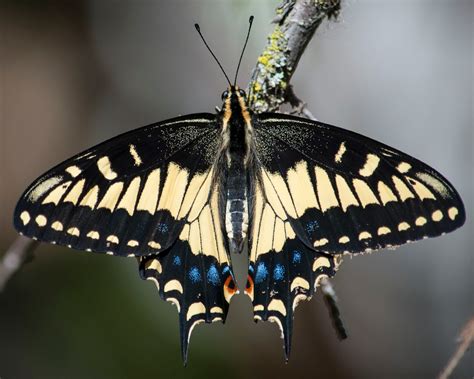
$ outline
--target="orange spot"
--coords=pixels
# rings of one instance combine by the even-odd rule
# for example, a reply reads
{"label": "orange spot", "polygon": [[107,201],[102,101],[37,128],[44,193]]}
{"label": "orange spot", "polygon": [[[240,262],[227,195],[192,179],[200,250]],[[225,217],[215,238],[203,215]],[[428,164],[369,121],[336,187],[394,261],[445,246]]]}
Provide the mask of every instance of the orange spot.
{"label": "orange spot", "polygon": [[254,284],[253,280],[250,275],[248,275],[246,288],[245,291],[249,296],[253,296]]}

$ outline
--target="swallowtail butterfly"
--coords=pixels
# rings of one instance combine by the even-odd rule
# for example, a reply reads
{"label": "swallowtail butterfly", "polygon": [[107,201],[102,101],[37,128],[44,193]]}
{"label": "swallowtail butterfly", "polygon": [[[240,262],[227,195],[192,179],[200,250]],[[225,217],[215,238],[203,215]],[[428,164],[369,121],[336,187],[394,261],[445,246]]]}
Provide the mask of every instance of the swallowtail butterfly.
{"label": "swallowtail butterfly", "polygon": [[238,291],[231,264],[231,253],[249,252],[248,277],[244,292],[252,299],[255,320],[269,320],[277,323],[283,335],[286,357],[290,354],[293,314],[299,301],[311,298],[322,278],[334,277],[344,253],[354,254],[395,246],[452,231],[465,223],[465,213],[462,201],[453,186],[436,171],[413,157],[359,134],[323,123],[279,113],[254,114],[248,107],[245,92],[228,80],[229,88],[222,94],[223,108],[215,114],[208,113],[194,114],[152,124],[118,136],[89,149],[56,166],[33,182],[18,201],[14,216],[15,227],[23,235],[43,241],[88,251],[138,259],[141,278],[155,281],[162,298],[175,304],[178,308],[183,359],[186,360],[190,334],[197,323],[225,321],[231,299]]}

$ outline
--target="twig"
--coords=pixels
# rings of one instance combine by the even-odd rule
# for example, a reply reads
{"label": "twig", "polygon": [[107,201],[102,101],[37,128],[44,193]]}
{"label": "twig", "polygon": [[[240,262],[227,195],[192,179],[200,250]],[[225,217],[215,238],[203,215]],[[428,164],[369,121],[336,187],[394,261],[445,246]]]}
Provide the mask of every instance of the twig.
{"label": "twig", "polygon": [[340,8],[340,0],[285,0],[277,9],[277,17],[274,21],[276,25],[273,32],[269,35],[267,45],[263,52],[259,57],[248,89],[250,107],[256,112],[276,111],[287,99],[290,80],[306,47],[313,36],[318,26],[327,18],[337,18]]}
{"label": "twig", "polygon": [[438,379],[448,379],[453,372],[468,349],[474,340],[474,316],[466,323],[461,332],[459,338],[459,344],[457,349],[450,359],[445,367],[438,377]]}
{"label": "twig", "polygon": [[15,241],[9,248],[3,257],[0,263],[0,292],[3,290],[7,282],[13,275],[23,265],[32,258],[33,250],[38,246],[38,242],[27,238],[20,235]]}
{"label": "twig", "polygon": [[334,327],[339,339],[343,340],[347,338],[347,333],[343,324],[337,304],[338,299],[335,291],[331,283],[327,278],[323,278],[320,283],[320,287],[324,297],[325,302],[328,308],[331,318]]}

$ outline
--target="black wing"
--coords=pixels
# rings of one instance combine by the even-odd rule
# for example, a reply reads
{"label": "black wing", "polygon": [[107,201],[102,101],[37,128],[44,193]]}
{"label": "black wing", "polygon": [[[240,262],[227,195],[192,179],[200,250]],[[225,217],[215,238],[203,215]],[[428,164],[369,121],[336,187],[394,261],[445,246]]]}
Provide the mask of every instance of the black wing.
{"label": "black wing", "polygon": [[334,276],[341,253],[359,253],[397,245],[449,232],[461,226],[465,220],[465,212],[461,199],[452,186],[437,172],[418,160],[385,145],[355,133],[332,126],[300,118],[272,113],[254,116],[256,184],[252,203],[253,215],[250,227],[250,262],[247,292],[253,300],[255,318],[277,321],[283,333],[286,353],[289,354],[293,312],[299,299],[310,297],[317,285],[321,275]]}
{"label": "black wing", "polygon": [[218,151],[219,133],[214,114],[197,114],[150,125],[118,136],[96,146],[62,163],[35,180],[22,196],[16,207],[14,218],[15,227],[22,234],[41,241],[65,245],[77,249],[108,253],[121,256],[146,255],[166,249],[174,242],[181,231],[188,216],[193,217],[205,203],[210,192],[213,164]]}
{"label": "black wing", "polygon": [[197,114],[182,117],[151,125],[121,135],[94,147],[64,162],[37,179],[26,191],[15,208],[14,225],[20,233],[39,240],[68,246],[73,248],[122,256],[138,256],[141,278],[154,280],[158,285],[161,297],[177,305],[180,316],[180,325],[183,356],[185,360],[192,327],[201,322],[225,321],[230,299],[237,290],[234,281],[220,214],[220,170],[217,160],[220,138],[220,133],[214,114]]}

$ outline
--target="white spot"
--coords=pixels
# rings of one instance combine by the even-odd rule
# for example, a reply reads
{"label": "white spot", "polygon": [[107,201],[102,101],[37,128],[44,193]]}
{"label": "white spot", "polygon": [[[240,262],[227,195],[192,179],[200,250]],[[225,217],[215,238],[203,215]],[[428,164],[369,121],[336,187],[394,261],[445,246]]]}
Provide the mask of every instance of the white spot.
{"label": "white spot", "polygon": [[427,223],[427,219],[424,217],[419,217],[415,220],[415,224],[418,226],[422,226],[426,224]]}
{"label": "white spot", "polygon": [[378,167],[380,160],[380,158],[376,155],[372,154],[368,154],[367,157],[366,161],[363,167],[359,170],[359,174],[362,176],[366,177],[370,177]]}
{"label": "white spot", "polygon": [[139,242],[135,240],[130,240],[127,242],[127,246],[132,247],[137,247],[139,244]]}
{"label": "white spot", "polygon": [[63,224],[61,222],[57,221],[56,221],[52,223],[51,228],[54,230],[59,231],[63,231]]}
{"label": "white spot", "polygon": [[455,207],[451,207],[448,211],[448,215],[451,220],[454,220],[458,214],[459,213],[457,208]]}
{"label": "white spot", "polygon": [[438,222],[442,220],[443,218],[443,213],[439,210],[437,210],[432,213],[432,219],[433,221]]}
{"label": "white spot", "polygon": [[130,144],[129,147],[129,151],[134,161],[134,165],[136,166],[140,166],[143,163],[140,156],[138,154],[134,145],[132,144]]}
{"label": "white spot", "polygon": [[401,162],[396,168],[400,173],[404,174],[408,172],[412,167],[409,163],[405,162]]}
{"label": "white spot", "polygon": [[359,234],[359,240],[363,240],[372,238],[372,236],[369,232],[365,231],[364,231]]}
{"label": "white spot", "polygon": [[106,179],[111,180],[117,178],[117,173],[113,171],[111,167],[111,163],[108,157],[104,156],[105,157],[101,157],[97,162],[97,165],[98,169]]}
{"label": "white spot", "polygon": [[43,227],[47,224],[47,218],[43,215],[38,215],[35,219],[36,222],[38,226]]}
{"label": "white spot", "polygon": [[433,176],[426,173],[417,173],[416,176],[445,198],[449,198],[450,196],[449,191],[445,184],[438,179]]}
{"label": "white spot", "polygon": [[399,222],[398,229],[400,231],[404,231],[409,229],[410,227],[410,225],[406,222],[401,222],[400,224]]}
{"label": "white spot", "polygon": [[80,168],[74,165],[69,167],[64,170],[72,176],[72,177],[76,177],[82,172]]}
{"label": "white spot", "polygon": [[76,236],[78,237],[80,234],[80,232],[78,228],[76,227],[72,227],[67,230],[67,233],[71,235]]}
{"label": "white spot", "polygon": [[342,161],[342,157],[345,152],[346,152],[345,141],[341,143],[337,153],[336,152],[335,158],[335,162],[337,163],[341,163]]}
{"label": "white spot", "polygon": [[23,211],[20,215],[20,219],[22,220],[23,224],[23,225],[27,225],[31,219],[30,215],[27,211]]}

